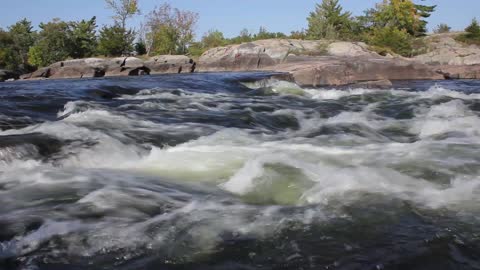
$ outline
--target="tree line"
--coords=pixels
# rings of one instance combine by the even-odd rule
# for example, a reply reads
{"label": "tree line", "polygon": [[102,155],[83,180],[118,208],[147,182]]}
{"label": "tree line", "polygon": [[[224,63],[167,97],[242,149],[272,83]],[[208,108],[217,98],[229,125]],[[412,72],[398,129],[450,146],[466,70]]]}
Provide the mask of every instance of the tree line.
{"label": "tree line", "polygon": [[[0,68],[23,71],[28,71],[70,58],[82,58],[96,56],[104,56],[108,57],[135,54],[141,55],[184,54],[198,56],[210,48],[258,40],[275,38],[344,40],[349,41],[363,41],[370,45],[372,49],[380,53],[395,53],[406,56],[413,56],[417,48],[422,46],[419,38],[427,34],[427,19],[435,10],[436,6],[423,5],[412,0],[382,0],[373,7],[366,10],[362,16],[354,16],[340,5],[338,0],[322,0],[308,16],[308,28],[286,34],[279,32],[270,32],[263,26],[254,34],[244,28],[236,37],[226,38],[221,31],[214,29],[207,32],[199,40],[195,42],[195,29],[200,17],[197,13],[172,7],[170,4],[162,4],[146,14],[140,28],[135,30],[127,25],[129,19],[140,14],[138,0],[105,0],[106,5],[112,12],[113,24],[97,27],[96,16],[86,20],[68,22],[57,19],[39,25],[39,31],[34,30],[31,22],[25,18],[4,30],[0,29]],[[458,36],[457,40],[472,44],[480,44],[480,26],[474,18],[471,25],[466,28],[466,33]],[[447,24],[441,24],[434,29],[437,34],[451,31]]]}

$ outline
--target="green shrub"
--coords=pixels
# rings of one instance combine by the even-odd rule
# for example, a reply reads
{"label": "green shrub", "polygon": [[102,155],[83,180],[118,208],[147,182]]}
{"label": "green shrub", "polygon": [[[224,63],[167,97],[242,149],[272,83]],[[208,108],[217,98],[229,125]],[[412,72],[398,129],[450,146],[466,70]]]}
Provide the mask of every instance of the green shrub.
{"label": "green shrub", "polygon": [[138,55],[143,55],[147,54],[146,43],[141,40],[136,43],[135,43],[134,47],[135,51],[137,54]]}
{"label": "green shrub", "polygon": [[388,49],[395,53],[399,54],[403,56],[412,56],[412,44],[413,40],[411,35],[405,30],[400,30],[394,27],[387,26],[382,28],[376,28],[372,31],[371,35],[367,37],[367,42],[372,46],[378,48],[383,48]]}
{"label": "green shrub", "polygon": [[380,55],[385,56],[389,54],[391,55],[396,54],[389,48],[378,46],[371,45],[368,49],[371,51],[378,53]]}
{"label": "green shrub", "polygon": [[192,57],[196,59],[197,59],[206,51],[211,48],[208,48],[201,45],[203,44],[199,42],[195,42],[190,45],[188,49],[188,54]]}
{"label": "green shrub", "polygon": [[33,46],[31,47],[30,47],[28,55],[28,63],[33,66],[36,67],[41,67],[46,66],[51,63],[45,61],[45,59],[41,56],[44,54],[42,48],[39,46]]}
{"label": "green shrub", "polygon": [[465,37],[471,39],[480,39],[480,26],[476,18],[474,18],[471,23],[465,30],[466,32]]}
{"label": "green shrub", "polygon": [[440,24],[432,31],[435,31],[433,32],[437,34],[444,33],[449,33],[451,31],[451,27],[446,24],[442,24],[444,23]]}
{"label": "green shrub", "polygon": [[471,23],[465,30],[466,33],[460,35],[455,39],[458,41],[468,44],[473,44],[480,45],[480,26],[477,20],[474,18]]}

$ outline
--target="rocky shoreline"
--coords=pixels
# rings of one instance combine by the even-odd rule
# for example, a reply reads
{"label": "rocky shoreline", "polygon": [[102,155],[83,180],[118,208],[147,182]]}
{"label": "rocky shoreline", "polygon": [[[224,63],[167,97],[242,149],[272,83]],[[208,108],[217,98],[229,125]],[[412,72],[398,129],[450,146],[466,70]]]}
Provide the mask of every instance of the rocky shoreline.
{"label": "rocky shoreline", "polygon": [[211,49],[204,53],[197,62],[189,57],[181,55],[169,55],[157,56],[144,60],[134,57],[76,59],[59,62],[31,73],[19,76],[15,73],[0,70],[0,81],[11,79],[31,80],[40,79],[91,78],[97,77],[132,76],[172,73],[251,71],[270,71],[288,73],[293,81],[302,86],[341,86],[358,84],[364,87],[386,87],[391,86],[390,80],[431,80],[454,79],[480,79],[480,49],[476,46],[467,46],[457,42],[452,34],[426,36],[427,51],[423,54],[412,58],[390,55],[383,56],[371,51],[366,44],[358,42],[339,42],[278,39],[261,40],[253,42]]}

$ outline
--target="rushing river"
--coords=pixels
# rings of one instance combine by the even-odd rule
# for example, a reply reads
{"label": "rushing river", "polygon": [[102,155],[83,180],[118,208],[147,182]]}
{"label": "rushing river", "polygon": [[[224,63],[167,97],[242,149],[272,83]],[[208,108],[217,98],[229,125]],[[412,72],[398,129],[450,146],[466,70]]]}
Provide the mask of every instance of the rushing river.
{"label": "rushing river", "polygon": [[392,90],[358,89],[303,89],[291,83],[271,80],[252,82],[268,75],[259,73],[154,76],[150,77],[19,82],[0,84],[0,269],[44,270],[49,269],[328,269],[480,269],[480,81],[400,82]]}

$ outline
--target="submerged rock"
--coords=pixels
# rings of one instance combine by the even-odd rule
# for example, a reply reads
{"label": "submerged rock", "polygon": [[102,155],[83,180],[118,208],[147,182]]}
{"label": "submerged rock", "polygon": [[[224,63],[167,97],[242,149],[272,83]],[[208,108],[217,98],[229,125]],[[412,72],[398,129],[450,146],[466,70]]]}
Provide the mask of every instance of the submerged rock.
{"label": "submerged rock", "polygon": [[480,64],[476,65],[449,65],[439,66],[438,68],[438,72],[444,75],[445,79],[480,79]]}
{"label": "submerged rock", "polygon": [[383,79],[385,80],[368,81],[360,82],[353,85],[353,87],[365,88],[370,89],[389,89],[393,87],[393,83],[389,80]]}

